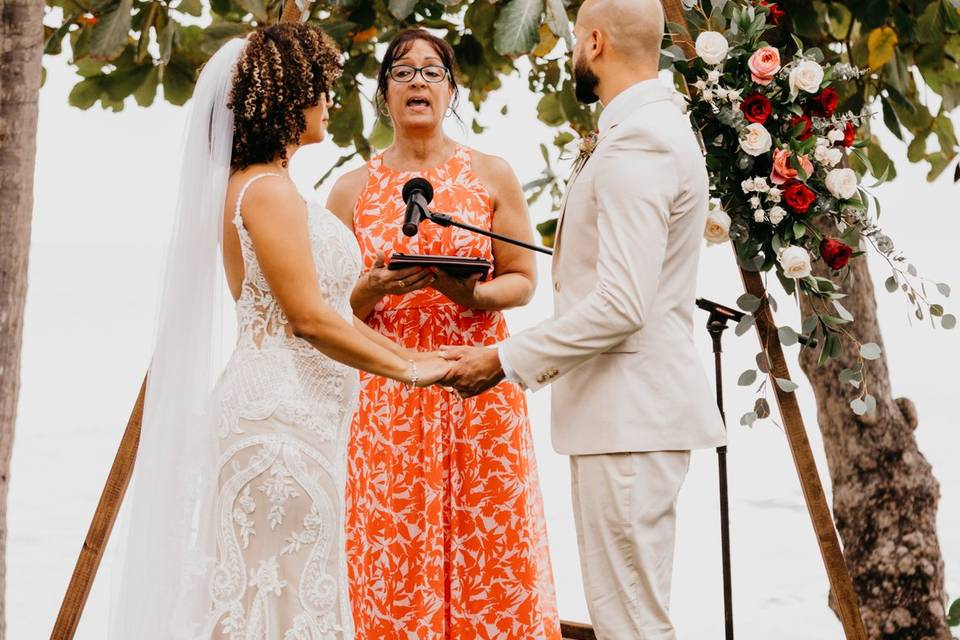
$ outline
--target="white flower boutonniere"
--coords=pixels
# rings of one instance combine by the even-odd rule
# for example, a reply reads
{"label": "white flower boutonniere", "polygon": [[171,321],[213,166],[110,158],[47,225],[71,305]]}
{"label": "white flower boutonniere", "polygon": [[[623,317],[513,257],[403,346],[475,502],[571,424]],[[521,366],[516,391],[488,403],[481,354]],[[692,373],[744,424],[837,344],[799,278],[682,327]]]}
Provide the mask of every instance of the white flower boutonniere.
{"label": "white flower boutonniere", "polygon": [[588,135],[580,138],[579,145],[579,150],[578,155],[574,162],[573,171],[575,173],[579,172],[587,161],[594,151],[597,145],[599,131],[595,130]]}

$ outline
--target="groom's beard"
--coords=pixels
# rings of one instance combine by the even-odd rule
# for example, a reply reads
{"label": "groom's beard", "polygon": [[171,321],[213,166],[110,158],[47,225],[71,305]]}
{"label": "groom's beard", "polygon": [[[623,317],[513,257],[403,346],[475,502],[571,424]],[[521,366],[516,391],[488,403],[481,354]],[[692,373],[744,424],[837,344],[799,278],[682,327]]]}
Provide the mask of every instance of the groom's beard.
{"label": "groom's beard", "polygon": [[575,95],[578,101],[584,104],[592,104],[600,100],[595,90],[600,80],[591,69],[580,59],[574,59],[573,73],[575,84]]}

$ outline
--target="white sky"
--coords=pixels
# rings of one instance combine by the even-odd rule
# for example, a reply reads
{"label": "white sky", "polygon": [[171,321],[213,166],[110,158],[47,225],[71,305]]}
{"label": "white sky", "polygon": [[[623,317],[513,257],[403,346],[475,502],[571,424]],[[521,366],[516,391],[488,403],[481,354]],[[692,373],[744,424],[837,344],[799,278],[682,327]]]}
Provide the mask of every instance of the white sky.
{"label": "white sky", "polygon": [[[7,608],[10,638],[40,637],[49,631],[149,357],[161,260],[174,204],[180,134],[186,111],[158,101],[150,110],[130,106],[120,114],[70,109],[65,99],[75,79],[61,59],[47,59],[48,81],[41,94],[33,242],[23,361],[23,378],[9,507]],[[734,386],[739,372],[752,366],[757,342],[752,332],[738,339],[730,330],[725,337],[726,404],[730,421],[730,454],[737,634],[741,640],[835,638],[843,636],[826,604],[826,582],[784,437],[768,420],[749,430],[738,425],[738,416],[752,406],[752,392]],[[915,399],[921,417],[917,440],[941,481],[940,532],[952,597],[960,597],[960,470],[956,464],[958,401],[955,388],[960,332],[933,331],[926,323],[908,324],[909,304],[883,291],[884,262],[871,258],[895,394]],[[673,602],[674,617],[683,639],[715,639],[722,623],[714,453],[697,452],[681,500]],[[928,185],[923,168],[907,165],[903,145],[885,135],[901,173],[897,181],[880,189],[885,229],[925,275],[960,288],[958,188],[946,177]],[[561,613],[563,618],[586,620],[569,505],[567,461],[550,449],[548,391],[529,396]],[[535,120],[536,98],[528,93],[525,77],[513,76],[488,102],[481,121],[490,127],[482,136],[467,135],[452,123],[450,135],[509,160],[522,182],[538,176],[542,166],[538,143],[551,139],[552,131]],[[729,247],[712,247],[703,250],[699,295],[732,305],[742,290]],[[297,156],[291,170],[305,195],[342,151],[329,143],[306,149]],[[104,637],[110,561],[107,557],[77,638],[96,639]],[[513,332],[546,317],[552,308],[548,260],[541,257],[539,291],[530,306],[507,314]],[[827,477],[810,388],[794,363],[802,408],[825,482]],[[780,322],[798,324],[793,303],[780,293]],[[712,371],[709,338],[702,330],[696,336],[708,371]],[[535,223],[549,216],[541,203],[531,212]],[[500,117],[499,108],[509,101],[510,114]],[[957,295],[945,306],[957,313]]]}

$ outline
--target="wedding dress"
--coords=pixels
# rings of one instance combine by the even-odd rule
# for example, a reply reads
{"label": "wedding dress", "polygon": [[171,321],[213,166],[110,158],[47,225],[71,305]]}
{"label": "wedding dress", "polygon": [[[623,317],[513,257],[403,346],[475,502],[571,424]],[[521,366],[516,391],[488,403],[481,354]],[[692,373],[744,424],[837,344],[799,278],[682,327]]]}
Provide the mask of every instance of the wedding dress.
{"label": "wedding dress", "polygon": [[[294,337],[261,269],[239,210],[248,182],[231,208],[241,247],[245,275],[236,305],[237,339],[228,350],[224,317],[229,311],[221,251],[225,197],[231,170],[234,122],[229,102],[235,70],[247,40],[229,39],[203,67],[198,78],[185,131],[176,211],[159,305],[155,343],[148,376],[139,444],[114,561],[109,639],[118,640],[353,640],[354,628],[348,596],[344,536],[344,498],[348,431],[358,394],[358,372],[326,357],[305,341]],[[353,319],[348,297],[361,269],[359,249],[351,232],[331,213],[312,203],[305,212],[317,281],[326,302],[351,323]]]}
{"label": "wedding dress", "polygon": [[[211,606],[200,637],[230,640],[338,640],[352,637],[353,622],[348,600],[343,529],[347,439],[360,388],[357,371],[327,357],[303,340],[291,335],[286,319],[264,277],[239,210],[247,186],[270,174],[259,174],[246,183],[238,197],[233,222],[239,234],[245,272],[237,307],[238,343],[214,392],[219,438],[219,489],[215,511],[207,516],[217,521],[217,556],[210,585]],[[313,257],[323,298],[349,323],[353,318],[349,297],[361,269],[359,249],[352,234],[333,214],[314,204],[308,207],[308,223]]]}

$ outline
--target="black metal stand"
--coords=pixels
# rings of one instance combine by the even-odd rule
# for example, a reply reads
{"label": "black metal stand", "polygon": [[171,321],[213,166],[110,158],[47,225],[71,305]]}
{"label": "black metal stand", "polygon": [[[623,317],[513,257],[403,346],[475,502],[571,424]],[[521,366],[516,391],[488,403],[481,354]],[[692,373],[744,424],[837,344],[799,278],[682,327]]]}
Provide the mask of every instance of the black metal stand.
{"label": "black metal stand", "polygon": [[423,217],[441,226],[453,226],[467,230],[495,239],[531,250],[540,252],[549,255],[553,255],[553,249],[531,244],[495,233],[491,231],[458,221],[452,215],[448,214],[426,211]]}
{"label": "black metal stand", "polygon": [[[717,447],[719,482],[720,514],[725,633],[726,640],[734,640],[733,616],[729,519],[728,481],[727,466],[727,446]],[[729,320],[738,322],[744,317],[744,313],[705,299],[698,299],[695,304],[710,313],[706,326],[712,340],[715,366],[716,401],[725,426],[726,424],[723,402],[721,354],[721,338]]]}

